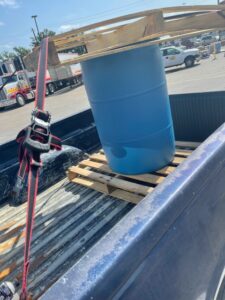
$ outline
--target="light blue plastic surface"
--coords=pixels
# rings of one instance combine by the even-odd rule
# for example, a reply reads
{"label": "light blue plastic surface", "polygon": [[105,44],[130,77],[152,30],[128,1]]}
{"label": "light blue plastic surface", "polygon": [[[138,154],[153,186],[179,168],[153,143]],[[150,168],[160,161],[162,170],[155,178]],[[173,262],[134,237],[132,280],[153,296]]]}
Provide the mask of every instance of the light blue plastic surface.
{"label": "light blue plastic surface", "polygon": [[160,52],[159,47],[154,45],[98,58],[82,62],[82,67],[85,85],[102,145],[108,160],[110,167],[117,172],[127,174],[139,174],[157,170],[168,164],[171,160],[175,152],[174,135],[165,75]]}

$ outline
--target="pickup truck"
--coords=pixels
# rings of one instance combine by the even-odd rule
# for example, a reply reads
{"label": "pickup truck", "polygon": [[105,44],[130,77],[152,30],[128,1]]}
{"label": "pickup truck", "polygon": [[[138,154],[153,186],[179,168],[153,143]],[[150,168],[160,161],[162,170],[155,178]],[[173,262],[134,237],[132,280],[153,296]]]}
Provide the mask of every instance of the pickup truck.
{"label": "pickup truck", "polygon": [[[84,111],[53,124],[52,132],[63,139],[64,150],[43,155],[43,168],[40,175],[39,196],[37,200],[36,218],[32,244],[30,271],[28,285],[34,299],[50,300],[61,299],[66,300],[89,299],[196,300],[224,300],[225,282],[225,239],[224,235],[225,221],[225,190],[224,186],[225,170],[225,91],[205,93],[176,95],[169,95],[177,144],[188,157],[176,167],[170,166],[171,173],[158,176],[161,180],[151,184],[152,190],[136,204],[91,189],[91,184],[86,188],[65,178],[69,166],[76,164],[101,148],[92,113],[90,109]],[[1,203],[0,214],[0,280],[22,279],[23,237],[26,202],[16,207],[10,205],[12,189],[18,167],[16,142],[13,140],[0,146],[0,199]]]}
{"label": "pickup truck", "polygon": [[193,66],[195,63],[200,61],[200,54],[198,49],[188,49],[184,50],[176,47],[171,47],[173,46],[169,47],[161,48],[161,50],[164,66],[165,68],[177,66],[184,64],[185,64],[186,68],[188,68],[193,67]]}

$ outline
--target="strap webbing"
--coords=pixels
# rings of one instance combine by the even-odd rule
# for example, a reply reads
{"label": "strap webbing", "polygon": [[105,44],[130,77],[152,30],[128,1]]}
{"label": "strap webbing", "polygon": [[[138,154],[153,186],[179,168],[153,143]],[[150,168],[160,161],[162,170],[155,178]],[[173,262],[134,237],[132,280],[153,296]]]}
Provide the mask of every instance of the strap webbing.
{"label": "strap webbing", "polygon": [[24,257],[23,276],[22,283],[22,287],[21,300],[26,300],[28,296],[27,293],[27,277],[28,277],[30,252],[32,236],[35,212],[36,199],[37,195],[39,172],[39,167],[30,164],[30,168],[28,178],[28,201],[26,217],[26,229],[25,236]]}
{"label": "strap webbing", "polygon": [[[28,173],[28,187],[27,202],[26,225],[25,235],[24,256],[23,276],[22,283],[22,291],[20,297],[21,300],[28,300],[27,287],[27,283],[30,260],[30,252],[35,212],[35,207],[38,188],[39,170],[41,166],[41,153],[47,152],[50,149],[61,150],[61,143],[60,139],[50,134],[49,130],[48,128],[49,136],[49,140],[47,140],[50,146],[46,152],[46,141],[43,141],[42,137],[43,129],[46,128],[37,125],[38,128],[29,126],[20,132],[17,137],[17,141],[20,145],[20,155],[19,153],[20,166],[17,177],[17,180],[15,188],[16,193],[21,190],[26,180]],[[48,126],[49,122],[49,114],[44,111],[46,82],[45,82],[47,66],[48,44],[48,38],[44,38],[41,43],[37,76],[35,108],[38,110],[35,116],[42,119]],[[30,136],[27,135],[29,131]],[[28,144],[28,137],[30,142]]]}
{"label": "strap webbing", "polygon": [[45,100],[46,86],[46,82],[45,82],[47,66],[48,48],[48,38],[44,38],[46,39],[43,39],[40,46],[40,50],[38,66],[37,74],[36,87],[36,91],[35,108],[37,108],[43,111],[44,109]]}

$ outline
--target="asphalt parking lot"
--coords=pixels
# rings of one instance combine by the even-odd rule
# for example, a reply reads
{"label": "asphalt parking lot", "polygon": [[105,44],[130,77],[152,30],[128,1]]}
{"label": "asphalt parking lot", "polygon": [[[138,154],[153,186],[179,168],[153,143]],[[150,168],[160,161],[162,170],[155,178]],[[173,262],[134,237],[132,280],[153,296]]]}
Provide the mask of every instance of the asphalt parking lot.
{"label": "asphalt parking lot", "polygon": [[186,69],[184,66],[174,67],[166,70],[168,89],[170,94],[190,93],[195,92],[201,92],[214,91],[225,90],[225,60],[224,53],[217,54],[216,60],[213,61],[212,58],[202,60],[192,68]]}
{"label": "asphalt parking lot", "polygon": [[[89,106],[84,86],[81,86],[73,89],[67,88],[60,91],[53,95],[46,98],[46,109],[51,113],[52,117],[52,122],[59,120],[82,110]],[[12,107],[7,109],[0,112],[0,129],[1,127],[0,136],[0,144],[15,138],[20,129],[22,129],[27,126],[30,122],[31,112],[34,106],[34,102],[33,101],[20,108]]]}
{"label": "asphalt parking lot", "polygon": [[[211,58],[203,60],[198,64],[196,64],[193,68],[187,69],[183,66],[175,67],[166,70],[166,74],[169,94],[171,94],[214,91],[225,90],[225,58],[223,53],[217,55],[217,59],[213,62]],[[52,115],[52,120],[53,122],[66,117],[89,107],[87,97],[84,86],[83,86],[72,89],[68,88],[60,91],[56,94],[48,97],[46,101],[46,109],[50,111]],[[31,102],[20,108],[13,107],[0,112],[0,144],[15,138],[19,130],[28,125],[30,121],[30,114],[35,103]]]}

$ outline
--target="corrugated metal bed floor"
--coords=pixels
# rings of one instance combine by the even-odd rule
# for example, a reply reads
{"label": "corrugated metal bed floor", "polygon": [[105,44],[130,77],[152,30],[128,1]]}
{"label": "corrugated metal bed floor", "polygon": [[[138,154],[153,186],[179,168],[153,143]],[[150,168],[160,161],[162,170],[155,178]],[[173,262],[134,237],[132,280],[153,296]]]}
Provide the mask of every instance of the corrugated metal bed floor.
{"label": "corrugated metal bed floor", "polygon": [[[35,300],[47,289],[65,272],[128,212],[132,209],[133,204],[108,196],[106,196],[96,191],[69,182],[65,179],[39,195],[37,201],[35,226],[33,236],[29,281],[29,289],[33,294]],[[19,207],[10,207],[7,203],[0,208],[0,281],[5,280],[21,279],[22,273],[24,232],[26,209],[26,203]]]}

